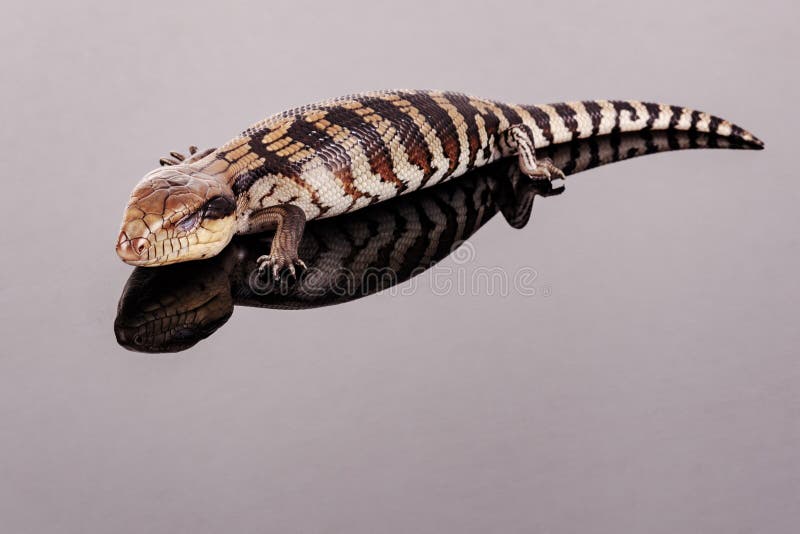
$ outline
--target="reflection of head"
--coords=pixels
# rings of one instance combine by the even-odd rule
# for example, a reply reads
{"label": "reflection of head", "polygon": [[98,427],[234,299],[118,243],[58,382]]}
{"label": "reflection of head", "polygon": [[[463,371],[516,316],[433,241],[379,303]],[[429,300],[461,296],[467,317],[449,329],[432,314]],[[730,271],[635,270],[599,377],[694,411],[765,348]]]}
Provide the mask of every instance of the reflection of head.
{"label": "reflection of head", "polygon": [[233,311],[233,301],[227,269],[221,264],[228,254],[205,262],[196,262],[153,269],[137,268],[128,281],[119,302],[114,328],[118,343],[127,349],[139,352],[175,352],[187,349],[214,332],[229,319]]}

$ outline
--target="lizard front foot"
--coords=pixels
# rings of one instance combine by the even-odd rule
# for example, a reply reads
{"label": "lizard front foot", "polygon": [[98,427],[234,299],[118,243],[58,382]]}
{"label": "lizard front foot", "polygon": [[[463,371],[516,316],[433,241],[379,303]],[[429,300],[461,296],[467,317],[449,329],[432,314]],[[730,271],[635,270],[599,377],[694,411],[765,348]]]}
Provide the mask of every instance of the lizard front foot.
{"label": "lizard front foot", "polygon": [[269,272],[276,281],[279,277],[283,272],[288,272],[293,278],[297,278],[298,271],[307,269],[306,264],[295,255],[291,258],[289,254],[279,252],[273,254],[260,256],[256,261],[258,268],[258,273],[261,278]]}

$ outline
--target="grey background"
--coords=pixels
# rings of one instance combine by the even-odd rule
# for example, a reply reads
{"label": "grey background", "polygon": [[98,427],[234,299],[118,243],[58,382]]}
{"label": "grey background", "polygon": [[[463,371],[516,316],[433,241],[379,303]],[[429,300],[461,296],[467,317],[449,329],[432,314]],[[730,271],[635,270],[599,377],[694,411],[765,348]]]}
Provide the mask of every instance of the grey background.
{"label": "grey background", "polygon": [[[0,531],[9,533],[412,532],[673,533],[796,532],[800,506],[798,318],[800,255],[797,170],[798,73],[797,10],[790,2],[404,2],[302,2],[6,2],[0,22],[3,181],[0,394]],[[168,149],[218,145],[263,116],[303,103],[357,91],[393,87],[444,88],[529,104],[583,98],[637,98],[698,107],[735,121],[766,140],[766,152],[685,152],[642,158],[577,175],[564,195],[536,203],[532,225],[515,232],[497,217],[471,240],[477,257],[465,269],[489,266],[538,270],[539,295],[437,295],[422,282],[412,296],[379,295],[338,307],[303,313],[241,308],[216,335],[180,356],[141,356],[119,349],[111,332],[116,302],[130,270],[113,253],[122,208],[133,185]]]}

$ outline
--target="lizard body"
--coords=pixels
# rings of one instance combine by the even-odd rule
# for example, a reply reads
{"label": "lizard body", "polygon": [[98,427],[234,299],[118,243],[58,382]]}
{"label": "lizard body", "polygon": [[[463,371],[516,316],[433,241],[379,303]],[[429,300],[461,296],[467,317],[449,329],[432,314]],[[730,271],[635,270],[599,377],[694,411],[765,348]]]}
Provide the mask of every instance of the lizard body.
{"label": "lizard body", "polygon": [[749,132],[720,118],[687,108],[634,101],[589,101],[532,106],[508,104],[446,91],[379,91],[343,97],[290,110],[258,122],[221,147],[185,158],[173,152],[174,160],[161,160],[168,165],[147,174],[134,190],[126,209],[117,243],[117,252],[126,263],[142,266],[162,265],[213,256],[223,249],[234,235],[277,230],[269,254],[258,259],[262,269],[292,271],[303,263],[296,253],[306,221],[352,212],[381,201],[450,180],[504,157],[516,156],[522,173],[534,180],[564,177],[560,170],[547,158],[536,159],[535,149],[618,132],[671,130],[709,133],[760,149],[764,145]]}
{"label": "lizard body", "polygon": [[[182,351],[211,334],[229,319],[236,305],[285,310],[305,309],[344,303],[379,292],[422,273],[446,257],[500,212],[513,228],[521,228],[529,221],[535,197],[561,193],[546,181],[532,181],[522,174],[514,161],[504,160],[470,172],[460,179],[337,217],[310,222],[299,245],[299,253],[309,267],[294,283],[286,285],[257,277],[259,255],[271,242],[270,235],[237,238],[225,251],[208,261],[171,265],[161,269],[135,268],[121,295],[114,329],[119,343],[132,350],[150,352]],[[732,139],[681,132],[640,132],[587,139],[541,149],[541,157],[548,157],[567,175],[633,157],[669,151],[696,148],[750,148]]]}

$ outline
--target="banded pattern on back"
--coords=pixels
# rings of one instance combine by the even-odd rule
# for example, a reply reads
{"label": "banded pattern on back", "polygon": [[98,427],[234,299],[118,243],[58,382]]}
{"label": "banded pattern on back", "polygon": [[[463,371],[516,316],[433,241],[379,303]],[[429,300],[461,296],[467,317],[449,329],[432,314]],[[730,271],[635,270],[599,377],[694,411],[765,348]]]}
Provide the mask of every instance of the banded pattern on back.
{"label": "banded pattern on back", "polygon": [[259,122],[200,162],[200,170],[224,173],[237,196],[240,210],[246,211],[289,203],[301,206],[308,219],[327,217],[354,210],[418,189],[439,183],[514,153],[505,137],[510,125],[523,124],[530,129],[537,149],[574,140],[620,132],[651,130],[687,130],[710,133],[757,145],[761,142],[739,127],[716,117],[686,108],[633,101],[589,101],[530,106],[501,103],[451,92],[399,90],[352,95],[287,111]]}

